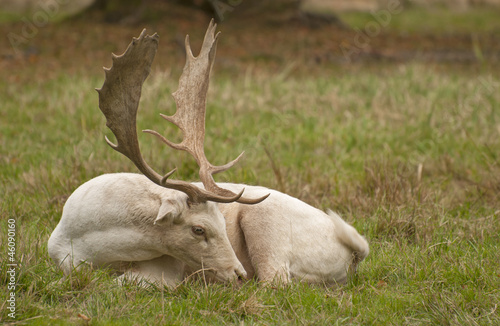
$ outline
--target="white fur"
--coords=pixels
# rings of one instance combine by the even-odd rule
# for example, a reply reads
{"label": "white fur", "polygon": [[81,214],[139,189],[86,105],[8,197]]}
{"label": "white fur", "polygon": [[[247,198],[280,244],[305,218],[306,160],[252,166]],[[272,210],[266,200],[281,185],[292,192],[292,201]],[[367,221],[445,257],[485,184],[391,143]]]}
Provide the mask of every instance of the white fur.
{"label": "white fur", "polygon": [[[222,281],[229,281],[246,275],[244,269],[236,257],[227,237],[224,218],[215,204],[210,202],[188,206],[187,197],[184,193],[157,186],[142,175],[126,173],[102,175],[87,182],[81,186],[70,196],[65,205],[61,219],[51,236],[48,243],[49,255],[63,270],[66,275],[83,263],[98,267],[105,266],[120,270],[127,269],[127,276],[142,276],[151,281],[162,280],[161,274],[154,270],[153,265],[180,260],[173,265],[174,270],[182,270],[185,264],[193,269],[210,269],[216,272],[216,278]],[[173,273],[165,271],[163,279],[165,284],[172,285],[183,277],[182,273],[175,278]],[[205,228],[205,236],[196,235],[192,230],[193,225]]]}
{"label": "white fur", "polygon": [[[250,277],[255,277],[264,282],[276,280],[288,282],[293,279],[330,284],[345,282],[349,273],[355,271],[357,264],[369,254],[368,243],[356,230],[331,211],[327,214],[297,199],[277,191],[262,187],[219,183],[221,187],[238,193],[244,186],[246,198],[255,198],[271,194],[265,201],[255,205],[245,205],[237,203],[217,204],[225,219],[225,226],[221,216],[215,219],[204,216],[204,223],[217,224],[211,227],[219,241],[211,247],[210,255],[206,254],[195,241],[184,241],[189,233],[189,228],[184,232],[155,227],[154,222],[166,201],[184,210],[185,195],[153,184],[142,175],[121,173],[105,175],[92,180],[78,188],[65,205],[62,219],[49,241],[49,255],[66,270],[71,266],[64,259],[68,256],[77,264],[84,261],[99,265],[125,261],[134,262],[124,276],[139,277],[156,283],[163,279],[166,284],[172,285],[181,280],[183,267],[186,272],[202,267],[226,271],[227,280],[236,274],[231,271],[242,268],[235,261],[234,253]],[[188,215],[183,225],[194,219],[190,214],[183,214]],[[215,212],[214,204],[207,203],[207,208]],[[230,242],[234,252],[228,250],[226,242]],[[223,237],[221,230],[227,230],[227,237]],[[195,259],[203,256],[203,267],[200,260]]]}

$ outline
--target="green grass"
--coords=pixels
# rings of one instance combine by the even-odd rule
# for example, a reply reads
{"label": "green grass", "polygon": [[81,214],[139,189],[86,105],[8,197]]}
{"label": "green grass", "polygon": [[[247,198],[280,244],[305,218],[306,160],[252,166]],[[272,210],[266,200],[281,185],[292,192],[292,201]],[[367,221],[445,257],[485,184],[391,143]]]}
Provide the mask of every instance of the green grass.
{"label": "green grass", "polygon": [[[84,271],[60,283],[62,275],[47,255],[47,239],[58,222],[65,199],[82,183],[102,173],[135,171],[132,164],[105,144],[104,135],[111,135],[98,108],[95,87],[101,87],[104,73],[52,71],[49,77],[29,79],[29,66],[19,70],[20,82],[13,79],[0,80],[0,186],[1,202],[0,317],[2,322],[48,325],[242,324],[375,325],[491,325],[500,324],[500,262],[498,254],[500,247],[500,113],[499,70],[495,66],[471,67],[410,63],[336,66],[274,70],[254,64],[253,69],[238,69],[216,64],[208,99],[206,153],[214,164],[227,163],[245,149],[246,155],[242,163],[216,178],[220,181],[257,184],[282,190],[322,209],[330,208],[338,212],[369,239],[371,254],[359,267],[358,274],[343,287],[333,288],[296,283],[284,286],[264,286],[252,280],[238,287],[190,281],[173,290],[155,288],[143,289],[129,283],[120,288],[105,271]],[[176,129],[158,117],[158,113],[174,113],[174,103],[169,93],[177,88],[178,68],[166,72],[157,64],[146,82],[138,118],[138,129],[154,129],[173,139],[179,136]],[[178,167],[177,178],[196,180],[197,169],[193,159],[159,144],[151,135],[139,134],[145,159],[158,171],[165,172]],[[16,253],[18,285],[16,289],[16,321],[8,317],[7,239],[8,219],[16,219]],[[108,62],[93,62],[99,67]]]}
{"label": "green grass", "polygon": [[[318,207],[335,209],[367,236],[371,246],[371,255],[361,265],[357,277],[338,289],[296,284],[277,288],[264,286],[252,281],[239,288],[195,282],[183,285],[176,290],[140,289],[132,285],[117,287],[105,272],[84,273],[58,285],[61,274],[47,256],[46,242],[60,215],[64,200],[79,184],[102,173],[134,170],[130,163],[105,145],[102,134],[108,134],[92,88],[101,84],[101,78],[89,76],[58,77],[43,84],[2,84],[1,90],[4,101],[1,123],[2,230],[7,230],[6,219],[15,219],[17,227],[17,260],[20,265],[17,292],[17,320],[27,319],[31,324],[87,323],[79,314],[89,317],[92,325],[122,324],[224,324],[228,323],[269,324],[494,324],[500,321],[498,311],[500,280],[498,255],[500,230],[498,197],[500,181],[498,167],[500,95],[481,85],[481,81],[497,88],[500,81],[488,72],[470,75],[450,71],[437,73],[432,67],[410,64],[376,70],[351,72],[347,69],[313,77],[291,76],[284,79],[260,71],[238,81],[225,75],[213,77],[209,97],[208,115],[207,154],[216,163],[226,162],[246,149],[246,160],[218,179],[280,188]],[[138,123],[140,129],[151,128],[175,137],[175,130],[156,117],[158,112],[173,112],[173,102],[168,94],[176,87],[175,77],[155,71],[146,84]],[[156,169],[164,171],[179,166],[179,177],[195,180],[196,168],[191,159],[163,147],[147,135],[140,135],[145,155]],[[2,274],[2,303],[6,300],[7,281]],[[268,149],[275,165],[274,171],[264,149]],[[2,309],[2,320],[9,320],[6,309]],[[2,260],[2,271],[6,269],[6,261]],[[2,240],[2,253],[7,251]]]}
{"label": "green grass", "polygon": [[445,8],[425,8],[413,6],[407,3],[393,8],[387,7],[383,7],[373,12],[362,12],[350,11],[339,13],[340,19],[350,27],[364,28],[370,22],[378,22],[389,31],[396,31],[400,33],[454,33],[461,32],[472,33],[497,32],[500,30],[499,12],[497,8],[493,7],[475,7],[465,10]]}

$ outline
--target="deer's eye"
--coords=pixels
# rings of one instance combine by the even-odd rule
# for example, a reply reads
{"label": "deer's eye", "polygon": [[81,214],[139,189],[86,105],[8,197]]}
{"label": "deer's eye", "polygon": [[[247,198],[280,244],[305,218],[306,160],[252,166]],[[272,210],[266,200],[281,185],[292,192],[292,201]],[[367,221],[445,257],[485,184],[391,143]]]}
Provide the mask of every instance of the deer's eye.
{"label": "deer's eye", "polygon": [[205,234],[205,229],[199,226],[193,226],[192,229],[192,231],[195,235],[202,236]]}

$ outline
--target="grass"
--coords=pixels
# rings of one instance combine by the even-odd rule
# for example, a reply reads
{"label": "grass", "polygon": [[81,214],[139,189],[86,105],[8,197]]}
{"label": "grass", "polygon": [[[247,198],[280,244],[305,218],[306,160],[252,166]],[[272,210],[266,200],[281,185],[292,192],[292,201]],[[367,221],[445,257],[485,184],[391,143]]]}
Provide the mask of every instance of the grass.
{"label": "grass", "polygon": [[454,33],[458,32],[471,33],[481,33],[498,31],[500,27],[498,20],[498,13],[496,7],[480,6],[473,7],[466,10],[443,8],[427,8],[410,5],[412,4],[400,2],[401,4],[396,6],[394,1],[394,8],[387,6],[371,12],[359,12],[349,11],[338,14],[342,21],[352,27],[364,28],[368,22],[379,22],[382,26],[399,33]]}
{"label": "grass", "polygon": [[[62,275],[47,256],[47,239],[59,220],[65,198],[82,183],[102,173],[135,171],[132,164],[105,145],[103,135],[111,135],[97,106],[95,87],[101,87],[103,74],[98,67],[109,64],[109,50],[79,56],[89,68],[68,72],[61,67],[43,74],[28,65],[20,68],[15,75],[0,81],[0,152],[1,234],[0,317],[2,322],[47,325],[241,324],[398,325],[494,325],[500,323],[500,262],[498,258],[500,239],[500,177],[499,156],[500,96],[497,66],[440,65],[422,62],[312,66],[294,68],[258,62],[233,65],[224,61],[223,38],[208,98],[206,149],[208,158],[216,164],[224,163],[246,150],[244,162],[220,176],[216,180],[265,185],[287,192],[319,208],[336,210],[369,239],[371,253],[347,285],[335,288],[297,283],[271,287],[250,281],[240,286],[209,284],[194,280],[172,290],[157,288],[142,289],[130,284],[119,288],[105,271],[86,271],[59,283]],[[174,55],[169,66],[160,57],[145,85],[137,128],[152,128],[172,138],[179,137],[175,129],[157,117],[159,112],[170,113],[175,109],[170,94],[176,88],[179,71],[183,60]],[[177,165],[179,179],[196,180],[196,166],[192,159],[162,146],[148,134],[139,135],[145,157],[157,171],[168,171]],[[6,220],[16,220],[16,260],[17,264],[16,320],[9,318],[6,302],[8,296]],[[55,62],[65,62],[63,53]]]}

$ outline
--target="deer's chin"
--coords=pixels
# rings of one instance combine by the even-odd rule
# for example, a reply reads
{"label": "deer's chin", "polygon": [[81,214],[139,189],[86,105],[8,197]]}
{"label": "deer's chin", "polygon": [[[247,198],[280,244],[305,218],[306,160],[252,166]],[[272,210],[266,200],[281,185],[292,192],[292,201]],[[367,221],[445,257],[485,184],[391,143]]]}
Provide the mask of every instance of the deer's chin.
{"label": "deer's chin", "polygon": [[227,283],[231,283],[238,282],[247,278],[247,273],[243,270],[238,269],[232,270],[222,271],[218,271],[214,269],[206,268],[201,268],[197,269],[191,269],[195,271],[190,274],[195,274],[196,276],[201,278],[206,281],[211,283],[216,282]]}
{"label": "deer's chin", "polygon": [[229,283],[237,282],[240,280],[246,279],[247,275],[247,274],[244,270],[240,269],[236,269],[234,270],[222,272],[217,272],[213,273],[214,277],[218,282]]}

